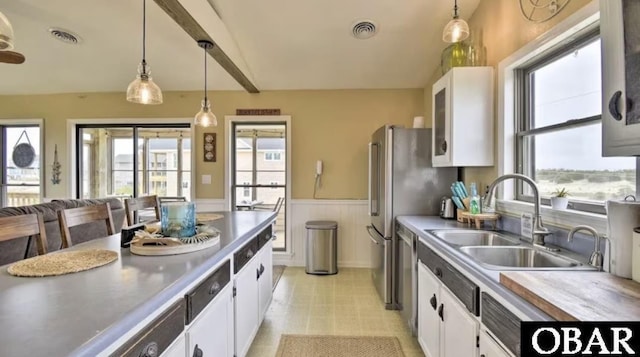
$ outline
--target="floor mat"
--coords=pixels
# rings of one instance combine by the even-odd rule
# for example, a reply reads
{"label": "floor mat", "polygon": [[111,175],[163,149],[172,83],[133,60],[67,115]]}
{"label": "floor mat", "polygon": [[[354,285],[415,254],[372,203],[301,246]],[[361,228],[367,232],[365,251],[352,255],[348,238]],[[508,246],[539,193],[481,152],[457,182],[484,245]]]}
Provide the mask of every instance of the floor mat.
{"label": "floor mat", "polygon": [[327,356],[336,357],[404,357],[400,342],[397,337],[353,336],[308,335],[293,335],[283,334],[281,337],[276,357],[323,357]]}
{"label": "floor mat", "polygon": [[273,289],[275,290],[276,287],[283,273],[286,266],[282,265],[274,265],[273,268]]}

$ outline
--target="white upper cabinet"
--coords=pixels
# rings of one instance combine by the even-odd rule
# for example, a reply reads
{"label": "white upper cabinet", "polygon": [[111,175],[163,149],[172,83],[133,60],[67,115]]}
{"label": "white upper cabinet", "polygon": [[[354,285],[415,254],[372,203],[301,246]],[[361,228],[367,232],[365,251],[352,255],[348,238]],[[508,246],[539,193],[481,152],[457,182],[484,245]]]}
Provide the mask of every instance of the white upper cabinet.
{"label": "white upper cabinet", "polygon": [[453,167],[492,166],[494,162],[493,147],[493,104],[493,67],[454,67],[433,85],[432,96],[432,123],[433,167]]}
{"label": "white upper cabinet", "polygon": [[640,1],[634,0],[608,0],[600,2],[601,17],[602,69],[602,90],[603,156],[635,156],[640,155],[640,25]]}

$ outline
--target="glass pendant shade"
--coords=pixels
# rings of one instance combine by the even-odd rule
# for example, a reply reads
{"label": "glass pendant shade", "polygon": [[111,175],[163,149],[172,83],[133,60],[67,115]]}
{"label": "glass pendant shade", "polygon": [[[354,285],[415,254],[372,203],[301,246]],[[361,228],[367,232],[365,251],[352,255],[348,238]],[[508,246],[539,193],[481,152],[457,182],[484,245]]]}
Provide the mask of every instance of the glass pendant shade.
{"label": "glass pendant shade", "polygon": [[468,24],[465,20],[461,19],[456,16],[445,26],[443,33],[443,41],[450,43],[454,43],[462,41],[468,38],[470,33]]}
{"label": "glass pendant shade", "polygon": [[209,100],[205,98],[202,102],[201,110],[195,115],[195,119],[194,123],[195,125],[204,127],[217,126],[217,119],[215,115],[210,108],[211,108]]}
{"label": "glass pendant shade", "polygon": [[149,67],[141,63],[138,68],[138,74],[134,80],[128,85],[126,98],[129,102],[141,104],[149,104],[153,105],[158,104],[162,104],[163,100],[161,89],[154,83],[152,78],[150,75]]}
{"label": "glass pendant shade", "polygon": [[14,41],[14,34],[13,29],[10,23],[6,17],[0,12],[0,50],[4,50],[8,51],[14,49],[13,39]]}

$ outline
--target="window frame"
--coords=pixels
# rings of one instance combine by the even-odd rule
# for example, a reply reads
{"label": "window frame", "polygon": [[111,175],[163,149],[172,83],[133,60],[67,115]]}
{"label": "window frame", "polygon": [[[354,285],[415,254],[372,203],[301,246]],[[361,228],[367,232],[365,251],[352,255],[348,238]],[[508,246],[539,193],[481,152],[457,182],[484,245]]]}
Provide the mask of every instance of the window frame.
{"label": "window frame", "polygon": [[[589,45],[600,39],[600,29],[597,25],[595,28],[589,28],[575,35],[574,39],[548,50],[517,67],[514,71],[515,89],[515,164],[516,172],[531,177],[535,179],[535,143],[527,145],[526,139],[533,136],[543,134],[573,129],[596,124],[602,122],[602,114],[580,118],[570,118],[564,122],[536,128],[531,128],[534,126],[533,85],[530,74],[563,57]],[[585,200],[572,199],[570,196],[569,207],[574,210],[606,215],[605,202],[597,202]],[[525,194],[525,185],[520,181],[515,184],[515,197],[516,201],[533,202],[533,196]],[[541,204],[550,205],[550,198],[541,196]],[[640,159],[636,159],[636,177],[638,176]],[[638,179],[636,179],[636,195],[640,192]]]}

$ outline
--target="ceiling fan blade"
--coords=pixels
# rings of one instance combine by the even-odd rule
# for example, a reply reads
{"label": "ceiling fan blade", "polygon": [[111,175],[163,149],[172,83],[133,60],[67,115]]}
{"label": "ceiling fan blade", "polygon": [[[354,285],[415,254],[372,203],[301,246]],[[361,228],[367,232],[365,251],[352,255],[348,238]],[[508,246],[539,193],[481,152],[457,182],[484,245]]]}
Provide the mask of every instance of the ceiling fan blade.
{"label": "ceiling fan blade", "polygon": [[11,51],[0,51],[0,63],[18,64],[22,64],[25,60],[25,56],[22,54],[17,52]]}

